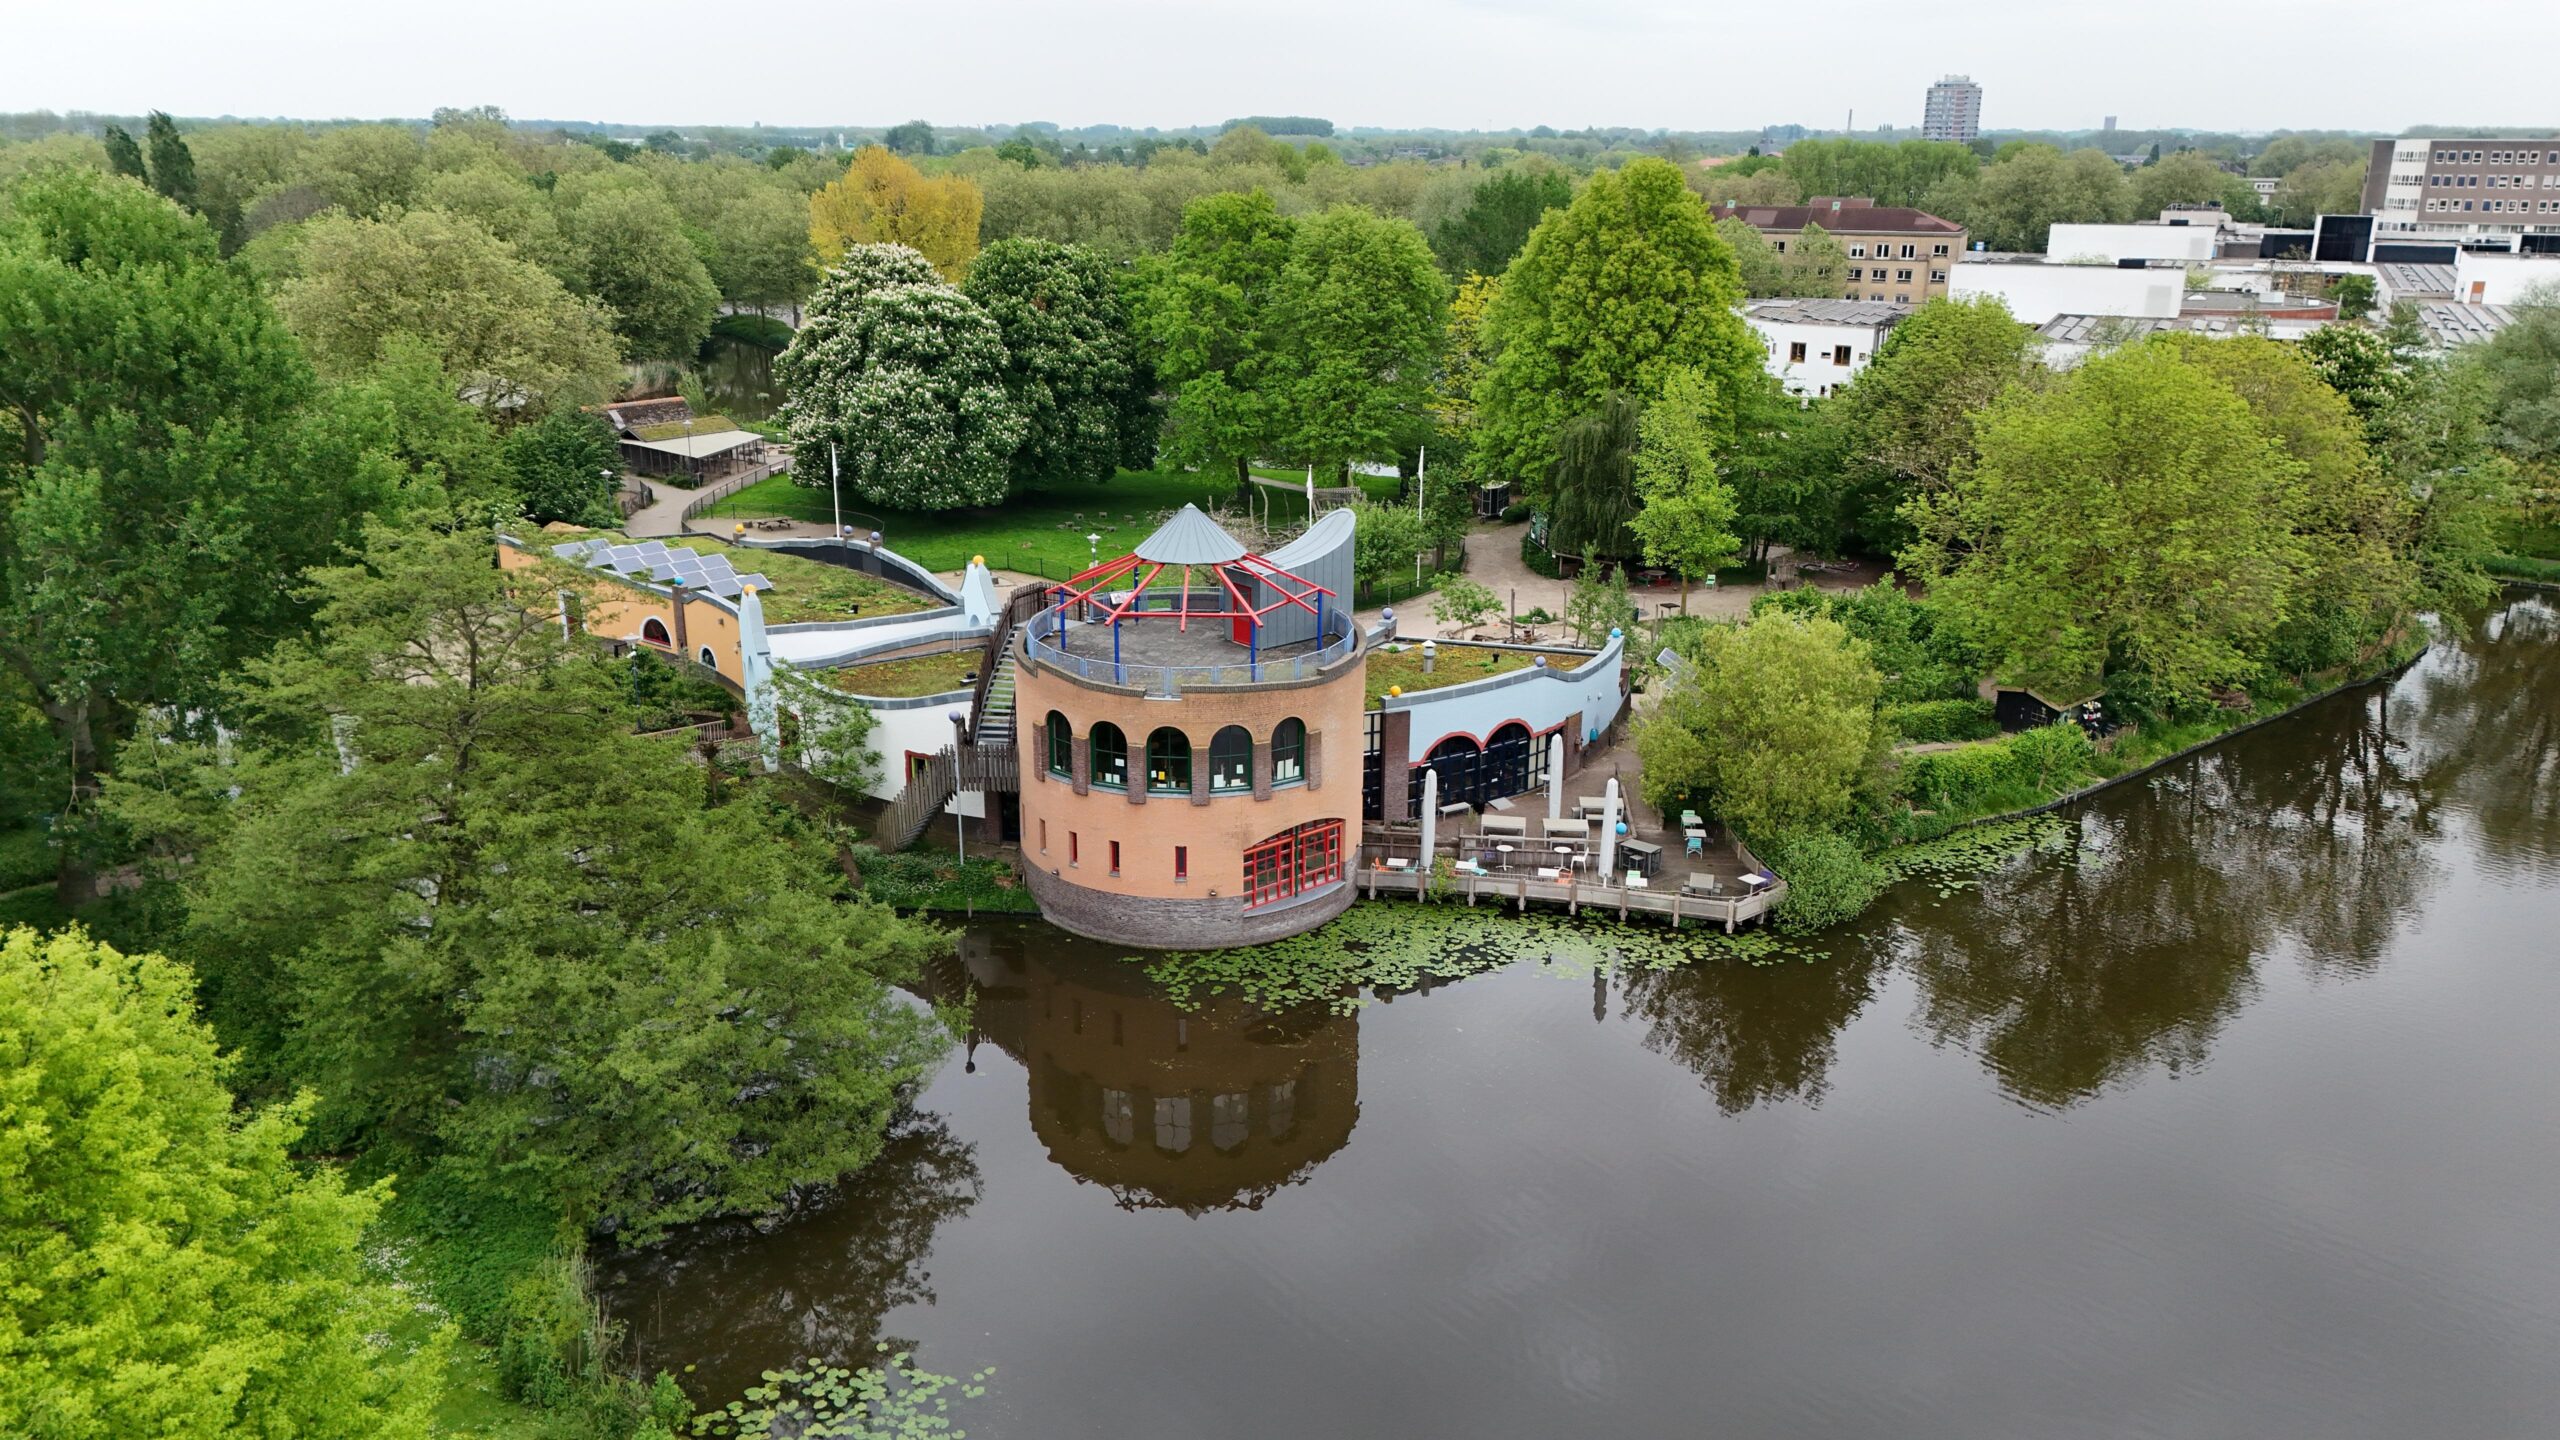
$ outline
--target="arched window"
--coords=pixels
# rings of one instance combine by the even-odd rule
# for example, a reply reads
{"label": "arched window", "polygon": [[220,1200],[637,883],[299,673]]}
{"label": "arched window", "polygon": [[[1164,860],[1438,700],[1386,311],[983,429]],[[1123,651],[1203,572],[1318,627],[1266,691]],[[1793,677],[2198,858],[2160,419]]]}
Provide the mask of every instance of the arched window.
{"label": "arched window", "polygon": [[1211,759],[1211,790],[1220,793],[1244,792],[1252,790],[1252,741],[1249,731],[1240,726],[1226,726],[1213,736]]}
{"label": "arched window", "polygon": [[1112,789],[1125,789],[1127,785],[1128,752],[1125,736],[1117,726],[1104,722],[1093,725],[1089,735],[1090,757],[1089,783],[1094,786]]}
{"label": "arched window", "polygon": [[1279,723],[1273,732],[1272,749],[1273,784],[1280,785],[1299,783],[1304,780],[1306,734],[1303,722],[1296,718],[1288,718]]}
{"label": "arched window", "polygon": [[1062,777],[1071,777],[1073,737],[1070,721],[1061,713],[1053,710],[1048,716],[1045,724],[1047,748],[1046,762],[1049,773]]}
{"label": "arched window", "polygon": [[1187,736],[1179,730],[1164,726],[1153,732],[1148,739],[1146,751],[1147,787],[1150,792],[1188,794],[1191,788],[1191,747]]}
{"label": "arched window", "polygon": [[666,625],[654,615],[644,619],[640,634],[641,640],[645,643],[664,648],[671,648],[672,642]]}
{"label": "arched window", "polygon": [[706,668],[717,669],[715,652],[708,646],[699,647],[697,658],[700,664]]}

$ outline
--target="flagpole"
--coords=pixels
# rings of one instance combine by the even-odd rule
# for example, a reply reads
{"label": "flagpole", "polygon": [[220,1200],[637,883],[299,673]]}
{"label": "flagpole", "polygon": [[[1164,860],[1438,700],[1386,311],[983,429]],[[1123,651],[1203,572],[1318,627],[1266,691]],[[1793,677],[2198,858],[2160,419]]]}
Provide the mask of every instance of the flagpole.
{"label": "flagpole", "polygon": [[835,539],[841,544],[846,537],[841,518],[840,485],[840,471],[837,444],[830,440],[830,486],[834,517]]}

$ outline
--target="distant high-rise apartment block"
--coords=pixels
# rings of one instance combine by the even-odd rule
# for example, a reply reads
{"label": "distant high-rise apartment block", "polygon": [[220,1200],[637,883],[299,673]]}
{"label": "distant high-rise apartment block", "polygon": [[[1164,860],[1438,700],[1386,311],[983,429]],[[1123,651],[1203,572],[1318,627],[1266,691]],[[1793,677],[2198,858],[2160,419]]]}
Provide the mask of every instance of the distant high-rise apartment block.
{"label": "distant high-rise apartment block", "polygon": [[2102,131],[2110,133],[2116,131],[2118,124],[2118,117],[2114,115],[2108,115],[2103,118]]}
{"label": "distant high-rise apartment block", "polygon": [[2417,238],[2498,244],[2501,248],[2560,253],[2560,136],[2537,139],[2386,138],[2373,142],[2363,199],[2364,211],[2373,217],[2376,242]]}
{"label": "distant high-rise apartment block", "polygon": [[1980,133],[1981,87],[1962,75],[1950,75],[1929,87],[1924,114],[1923,137],[1929,140],[1969,143]]}

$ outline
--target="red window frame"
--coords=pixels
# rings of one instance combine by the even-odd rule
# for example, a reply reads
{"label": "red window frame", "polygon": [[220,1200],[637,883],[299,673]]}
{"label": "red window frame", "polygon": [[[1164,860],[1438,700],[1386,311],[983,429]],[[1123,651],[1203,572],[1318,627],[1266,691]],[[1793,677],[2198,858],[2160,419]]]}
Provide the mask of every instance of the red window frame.
{"label": "red window frame", "polygon": [[1187,881],[1188,870],[1187,857],[1187,846],[1178,844],[1175,848],[1174,865],[1174,877],[1178,882]]}
{"label": "red window frame", "polygon": [[1344,820],[1333,819],[1310,822],[1274,835],[1245,850],[1244,867],[1247,908],[1253,908],[1283,900],[1343,878]]}

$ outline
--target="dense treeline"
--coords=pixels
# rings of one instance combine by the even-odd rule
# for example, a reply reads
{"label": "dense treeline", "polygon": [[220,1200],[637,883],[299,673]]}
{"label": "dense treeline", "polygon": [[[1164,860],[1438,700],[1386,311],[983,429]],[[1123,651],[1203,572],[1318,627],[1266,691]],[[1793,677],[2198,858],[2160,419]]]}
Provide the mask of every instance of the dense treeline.
{"label": "dense treeline", "polygon": [[[1164,462],[1250,482],[1257,462],[1431,470],[1423,501],[1363,506],[1355,568],[1381,575],[1466,532],[1473,485],[1506,486],[1590,576],[1567,619],[1589,641],[1631,621],[1624,570],[1639,559],[1694,581],[1777,547],[1890,556],[1927,590],[1773,596],[1749,624],[1676,627],[1688,667],[1638,729],[1652,799],[1704,801],[1790,876],[1795,925],[1838,919],[1881,880],[1875,852],[2112,764],[2074,726],[1897,764],[1895,741],[1978,736],[1982,677],[2083,697],[2161,737],[2271,703],[2404,647],[2419,610],[2459,611],[2560,464],[2560,303],[2531,301],[2498,339],[2447,358],[2425,354],[2411,316],[2330,327],[2308,341],[2151,339],[2053,375],[1997,306],[1933,303],[1902,324],[1857,381],[1808,406],[1782,393],[1736,309],[1757,288],[1819,286],[1827,254],[1776,260],[1708,206],[1718,186],[1819,187],[1942,206],[1985,228],[2226,194],[2231,177],[2196,154],[2125,172],[2101,153],[1815,142],[1713,168],[1642,154],[1586,169],[1523,153],[1365,165],[1246,126],[1118,163],[1065,163],[1041,145],[951,153],[918,122],[858,152],[698,157],[454,114],[417,126],[143,128],[0,153],[0,770],[0,862],[52,871],[57,902],[115,945],[9,938],[0,965],[0,1029],[37,1034],[0,1081],[141,1138],[110,1186],[55,1148],[0,1200],[0,1255],[103,1270],[194,1247],[203,1285],[61,1295],[0,1258],[0,1332],[53,1348],[0,1368],[0,1430],[302,1430],[324,1384],[348,1433],[416,1434],[442,1341],[372,1327],[381,1289],[352,1255],[368,1223],[447,1255],[487,1255],[455,1319],[502,1358],[506,1386],[617,1438],[680,1422],[683,1398],[616,1375],[577,1279],[580,1248],[719,1214],[769,1212],[863,1164],[944,1041],[936,1019],[892,995],[932,938],[849,883],[839,834],[747,764],[646,737],[668,685],[562,635],[556,577],[489,564],[493,523],[599,519],[615,442],[586,409],[660,362],[690,363],[721,306],[805,319],[775,365],[802,466],[886,507],[975,509]],[[308,1274],[323,1314],[231,1316],[278,1338],[249,1358],[195,1321],[277,1269]],[[205,1244],[172,1196],[306,1217],[293,1246],[251,1256]],[[227,1404],[176,1414],[141,1376],[194,1332]],[[2348,159],[2309,140],[2272,155],[2289,179]],[[112,1393],[97,1412],[44,1409],[53,1378]],[[134,1081],[96,1089],[97,1055],[122,1055]]]}
{"label": "dense treeline", "polygon": [[[504,343],[508,316],[381,306],[368,333],[308,288],[331,271],[317,263],[280,282],[221,252],[213,222],[152,184],[171,162],[145,155],[146,178],[51,166],[0,190],[0,699],[0,818],[14,890],[31,847],[56,872],[53,904],[117,947],[17,930],[0,939],[1,1086],[18,1105],[0,1226],[0,1432],[427,1434],[449,1337],[392,1290],[387,1270],[429,1251],[460,1282],[433,1297],[498,1360],[505,1390],[594,1435],[666,1434],[686,1417],[681,1394],[626,1379],[578,1277],[590,1236],[637,1242],[703,1216],[768,1213],[871,1162],[895,1113],[948,1043],[939,1018],[896,995],[935,937],[859,893],[838,861],[842,835],[730,760],[651,736],[669,681],[563,633],[559,575],[491,565],[491,523],[554,506],[584,520],[613,441]],[[315,225],[374,226],[481,255],[500,242],[468,220],[390,206],[369,222],[332,208]],[[459,382],[446,355],[495,356]]]}

